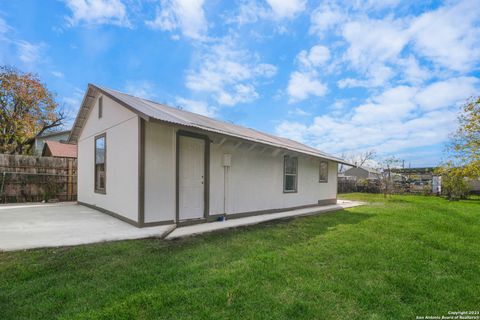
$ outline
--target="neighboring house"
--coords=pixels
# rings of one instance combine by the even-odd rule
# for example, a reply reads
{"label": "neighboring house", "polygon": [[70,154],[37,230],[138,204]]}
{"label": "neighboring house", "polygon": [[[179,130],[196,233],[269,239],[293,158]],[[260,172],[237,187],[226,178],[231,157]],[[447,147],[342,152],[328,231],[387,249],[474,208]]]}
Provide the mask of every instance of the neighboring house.
{"label": "neighboring house", "polygon": [[54,157],[71,158],[77,158],[77,146],[73,144],[64,143],[56,141],[51,141],[48,140],[44,142],[44,147],[42,152],[42,156]]}
{"label": "neighboring house", "polygon": [[336,203],[337,189],[337,167],[343,160],[286,138],[282,138],[160,104],[106,88],[89,85],[71,133],[69,143],[78,143],[78,203],[101,210],[139,227],[176,223],[187,223],[209,221],[223,217],[230,218],[275,212],[287,209]]}
{"label": "neighboring house", "polygon": [[352,167],[344,172],[343,175],[346,179],[380,179],[380,174],[381,173],[374,169],[366,167]]}
{"label": "neighboring house", "polygon": [[34,150],[37,155],[41,155],[43,151],[45,141],[47,140],[52,141],[67,142],[69,138],[70,132],[70,130],[65,130],[67,131],[49,132],[45,133],[35,139],[34,146]]}

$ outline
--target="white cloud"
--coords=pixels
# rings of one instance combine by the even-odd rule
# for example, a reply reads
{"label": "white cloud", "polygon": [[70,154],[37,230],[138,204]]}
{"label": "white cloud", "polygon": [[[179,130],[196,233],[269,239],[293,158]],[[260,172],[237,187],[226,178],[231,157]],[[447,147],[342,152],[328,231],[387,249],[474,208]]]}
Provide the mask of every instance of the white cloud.
{"label": "white cloud", "polygon": [[260,19],[266,19],[271,17],[271,13],[266,6],[260,4],[255,0],[249,0],[243,2],[239,4],[238,8],[238,12],[233,13],[226,16],[225,22],[229,24],[233,24],[232,23],[240,25],[255,23]]}
{"label": "white cloud", "polygon": [[306,116],[310,115],[310,113],[298,107],[294,108],[296,109],[290,110],[289,109],[288,114],[292,116]]}
{"label": "white cloud", "polygon": [[345,54],[345,58],[354,66],[360,68],[367,68],[371,63],[388,61],[397,58],[400,53],[408,42],[408,35],[404,31],[402,22],[394,20],[387,19],[383,20],[373,20],[357,21],[346,23],[343,28],[343,36],[350,45]]}
{"label": "white cloud", "polygon": [[64,78],[64,74],[62,72],[58,71],[51,71],[51,74],[56,77],[59,78]]}
{"label": "white cloud", "polygon": [[[351,87],[379,87],[390,85],[394,78],[402,83],[421,84],[428,80],[437,76],[444,77],[451,71],[464,73],[477,69],[480,61],[480,27],[478,18],[480,14],[480,7],[469,1],[460,2],[446,5],[435,10],[426,12],[416,17],[406,17],[396,18],[390,15],[373,19],[363,12],[365,5],[370,6],[371,4],[354,4],[349,8],[344,8],[342,12],[339,7],[330,3],[322,5],[313,12],[312,16],[311,31],[323,32],[333,26],[341,32],[342,42],[348,46],[342,59],[351,70],[355,71],[357,75],[340,80],[338,84],[340,88]],[[395,1],[388,5],[396,6]],[[325,17],[323,20],[315,17]]]}
{"label": "white cloud", "polygon": [[157,96],[155,85],[149,81],[145,80],[140,80],[142,81],[127,81],[125,85],[125,91],[130,94],[137,97],[152,100],[154,100]]}
{"label": "white cloud", "polygon": [[457,78],[454,78],[443,81],[436,82],[428,86],[421,92],[417,95],[416,100],[421,108],[428,110],[434,110],[449,107],[454,107],[458,102],[462,102],[466,99],[478,93],[478,89],[479,79],[472,77],[461,77]]}
{"label": "white cloud", "polygon": [[215,117],[217,109],[214,107],[210,106],[206,103],[202,101],[199,101],[187,99],[181,97],[177,97],[176,99],[176,103],[186,110],[189,111],[209,117]]}
{"label": "white cloud", "polygon": [[4,34],[11,30],[11,28],[4,19],[0,18],[0,35]]}
{"label": "white cloud", "polygon": [[288,18],[292,18],[301,12],[305,10],[306,0],[266,0],[270,6],[273,12],[275,17],[279,19]]}
{"label": "white cloud", "polygon": [[62,98],[62,104],[67,106],[69,111],[75,112],[79,109],[84,95],[84,90],[83,90],[79,88],[73,88],[71,95],[71,96]]}
{"label": "white cloud", "polygon": [[296,102],[307,99],[310,96],[322,96],[326,94],[327,90],[327,86],[320,81],[315,73],[316,72],[302,72],[296,71],[291,74],[287,89],[287,92],[290,98],[289,101],[291,103]]}
{"label": "white cloud", "polygon": [[297,59],[303,66],[308,68],[313,67],[317,67],[322,65],[326,63],[330,58],[330,52],[328,48],[324,46],[320,45],[316,45],[311,48],[309,52],[303,50],[298,54]]}
{"label": "white cloud", "polygon": [[309,128],[303,124],[296,122],[285,121],[281,123],[275,128],[276,133],[280,136],[288,138],[297,141],[302,142],[306,142],[304,138],[304,134],[309,130]]}
{"label": "white cloud", "polygon": [[291,73],[287,89],[287,93],[289,96],[289,103],[299,102],[308,98],[311,96],[324,96],[327,92],[327,87],[320,79],[317,71],[319,67],[324,66],[326,62],[330,60],[330,52],[327,47],[320,45],[316,45],[308,50],[303,50],[297,55],[296,60],[300,69]]}
{"label": "white cloud", "polygon": [[324,3],[315,9],[312,13],[310,17],[311,23],[310,29],[310,33],[323,37],[325,33],[334,27],[345,21],[347,18],[346,16],[338,6],[332,3]]}
{"label": "white cloud", "polygon": [[480,27],[479,23],[480,7],[475,1],[461,1],[455,5],[442,7],[434,11],[425,13],[415,19],[411,26],[410,31],[413,35],[413,41],[415,49],[418,53],[440,65],[455,71],[467,71],[471,70],[473,66],[478,65],[480,58]]}
{"label": "white cloud", "polygon": [[338,83],[339,88],[358,87],[364,87],[368,88],[373,87],[378,87],[386,85],[389,80],[394,76],[394,72],[391,67],[386,66],[385,64],[379,63],[372,63],[364,73],[366,79],[362,79],[348,78],[339,80]]}
{"label": "white cloud", "polygon": [[27,64],[34,64],[40,61],[42,53],[41,53],[43,46],[42,44],[34,44],[27,41],[21,40],[15,41],[16,46],[17,44],[18,52],[19,56],[18,57],[21,61]]}
{"label": "white cloud", "polygon": [[69,24],[73,26],[83,23],[88,25],[107,24],[129,27],[132,26],[127,16],[127,11],[125,6],[121,0],[65,0],[66,5],[72,12],[72,16],[66,18]]}
{"label": "white cloud", "polygon": [[205,40],[208,29],[208,25],[203,8],[204,0],[162,0],[159,7],[157,9],[156,18],[152,21],[147,21],[146,24],[153,29],[159,29],[165,31],[173,31],[177,29],[180,29],[183,35],[190,38],[198,40]]}
{"label": "white cloud", "polygon": [[248,51],[235,48],[235,42],[231,39],[225,39],[220,43],[206,48],[204,53],[200,54],[199,61],[195,63],[196,67],[188,70],[186,80],[186,86],[193,91],[211,93],[214,100],[221,105],[233,106],[239,103],[250,102],[260,97],[255,88],[260,80],[273,77],[277,73],[277,69],[274,65],[259,62],[258,57],[249,53]]}
{"label": "white cloud", "polygon": [[401,1],[399,0],[356,0],[358,1],[353,1],[353,7],[360,10],[382,10],[388,8],[396,7]]}
{"label": "white cloud", "polygon": [[433,72],[424,67],[421,66],[416,58],[412,55],[405,58],[398,59],[397,63],[400,70],[399,71],[403,76],[403,80],[408,83],[415,84],[420,84],[429,79],[433,76]]}
{"label": "white cloud", "polygon": [[456,126],[455,120],[459,104],[463,103],[470,94],[479,88],[479,79],[469,77],[467,78],[454,78],[434,83],[420,88],[402,85],[386,90],[381,94],[368,99],[365,103],[357,106],[350,111],[340,114],[334,110],[327,114],[314,117],[312,122],[308,124],[288,121],[281,122],[276,128],[276,133],[311,145],[331,153],[356,152],[368,149],[374,149],[381,154],[390,154],[411,148],[432,146],[446,141],[449,135]]}

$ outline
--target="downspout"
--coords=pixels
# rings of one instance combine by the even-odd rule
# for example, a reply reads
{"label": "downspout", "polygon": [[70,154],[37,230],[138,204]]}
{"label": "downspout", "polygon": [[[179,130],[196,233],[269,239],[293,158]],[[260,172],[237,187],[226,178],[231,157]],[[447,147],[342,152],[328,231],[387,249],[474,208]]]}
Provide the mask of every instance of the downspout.
{"label": "downspout", "polygon": [[229,167],[225,166],[224,167],[224,189],[223,196],[224,194],[223,205],[223,211],[225,215],[226,215],[228,204],[228,179]]}

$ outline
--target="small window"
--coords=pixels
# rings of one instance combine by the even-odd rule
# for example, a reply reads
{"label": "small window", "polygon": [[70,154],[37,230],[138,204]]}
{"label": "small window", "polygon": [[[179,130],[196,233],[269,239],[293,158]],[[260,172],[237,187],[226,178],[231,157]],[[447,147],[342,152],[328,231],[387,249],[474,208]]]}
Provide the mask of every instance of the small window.
{"label": "small window", "polygon": [[284,159],[284,193],[292,193],[297,192],[297,183],[298,163],[298,159],[295,157],[285,156]]}
{"label": "small window", "polygon": [[98,118],[102,118],[103,112],[103,98],[102,95],[99,99],[98,106]]}
{"label": "small window", "polygon": [[319,182],[328,182],[328,162],[326,161],[320,161],[319,174]]}
{"label": "small window", "polygon": [[95,192],[102,193],[106,193],[106,138],[105,134],[102,135],[95,138]]}

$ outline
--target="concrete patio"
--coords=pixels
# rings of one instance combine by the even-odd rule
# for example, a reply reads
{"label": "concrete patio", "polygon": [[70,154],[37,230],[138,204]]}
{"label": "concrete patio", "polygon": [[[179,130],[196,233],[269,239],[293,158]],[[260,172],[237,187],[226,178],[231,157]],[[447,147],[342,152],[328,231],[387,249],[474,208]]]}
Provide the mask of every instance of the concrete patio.
{"label": "concrete patio", "polygon": [[47,247],[69,246],[109,241],[155,237],[162,237],[172,229],[174,225],[145,228],[138,228],[101,212],[73,203],[60,203],[54,204],[10,205],[0,206],[0,251],[8,251]]}
{"label": "concrete patio", "polygon": [[217,222],[211,222],[175,228],[175,225],[171,225],[143,228],[138,228],[101,212],[73,203],[13,205],[0,206],[0,251],[9,251],[48,247],[70,246],[110,241],[147,238],[156,238],[175,239],[225,229],[251,225],[273,220],[320,214],[323,213],[361,205],[364,203],[352,201],[340,200],[336,204],[260,215]]}

